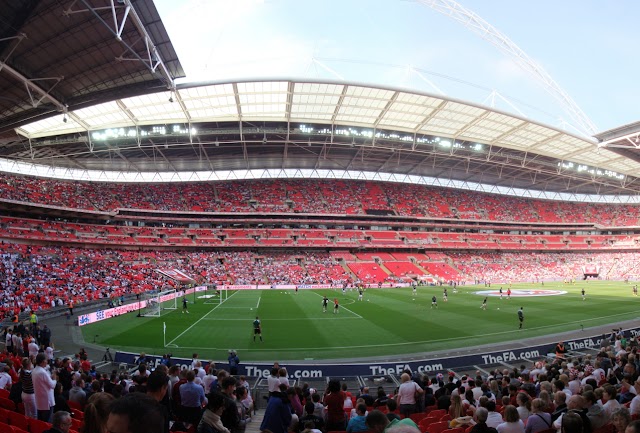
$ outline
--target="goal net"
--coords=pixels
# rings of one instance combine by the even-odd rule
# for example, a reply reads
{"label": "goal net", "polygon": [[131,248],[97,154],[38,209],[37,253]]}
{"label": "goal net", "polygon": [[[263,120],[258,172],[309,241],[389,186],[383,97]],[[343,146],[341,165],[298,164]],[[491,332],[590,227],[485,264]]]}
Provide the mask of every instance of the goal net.
{"label": "goal net", "polygon": [[199,297],[203,299],[203,304],[210,305],[218,305],[226,301],[227,297],[227,289],[219,288],[214,287],[216,286],[208,286],[206,291]]}
{"label": "goal net", "polygon": [[154,291],[145,292],[141,297],[141,301],[146,301],[145,307],[141,309],[140,315],[143,317],[160,317],[164,310],[177,310],[177,296],[175,288],[170,290]]}

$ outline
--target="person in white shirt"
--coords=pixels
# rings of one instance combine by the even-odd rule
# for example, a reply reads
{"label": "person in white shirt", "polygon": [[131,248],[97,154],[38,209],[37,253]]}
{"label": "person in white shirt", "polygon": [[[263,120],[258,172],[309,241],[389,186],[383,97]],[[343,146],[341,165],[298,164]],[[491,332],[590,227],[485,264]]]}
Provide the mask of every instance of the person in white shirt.
{"label": "person in white shirt", "polygon": [[54,359],[54,351],[53,344],[51,344],[45,349],[45,353],[50,364]]}
{"label": "person in white shirt", "polygon": [[634,382],[633,388],[634,388],[636,392],[636,396],[632,399],[630,404],[629,406],[629,410],[631,415],[640,415],[640,378]]}
{"label": "person in white shirt", "polygon": [[498,412],[496,412],[496,405],[494,401],[488,401],[486,407],[487,411],[488,409],[488,414],[486,422],[487,426],[495,428],[503,422],[502,415]]}
{"label": "person in white shirt", "polygon": [[411,376],[407,373],[402,373],[401,378],[402,382],[400,386],[396,397],[401,414],[408,417],[415,412],[416,406],[416,394],[424,394],[424,391],[418,384],[411,380]]}
{"label": "person in white shirt", "polygon": [[8,390],[11,388],[12,384],[12,380],[10,374],[9,376],[10,367],[8,366],[4,366],[3,370],[0,374],[0,389],[4,389]]}
{"label": "person in white shirt", "polygon": [[34,357],[37,356],[39,350],[39,346],[38,345],[33,338],[31,340],[28,345],[28,349],[29,355],[30,357]]}
{"label": "person in white shirt", "polygon": [[608,384],[603,387],[603,393],[602,398],[603,408],[605,412],[607,418],[609,421],[614,410],[618,409],[621,405],[616,399],[617,392],[615,386]]}
{"label": "person in white shirt", "polygon": [[505,421],[497,426],[496,429],[499,433],[525,433],[525,427],[515,406],[509,405],[505,407],[504,415]]}
{"label": "person in white shirt", "polygon": [[38,418],[40,421],[50,422],[53,414],[53,407],[55,406],[54,389],[57,382],[57,376],[54,372],[53,376],[46,368],[48,363],[45,353],[39,353],[36,358],[36,366],[33,370],[32,375],[32,380],[34,389],[36,406]]}
{"label": "person in white shirt", "polygon": [[267,378],[268,390],[270,394],[275,392],[279,392],[279,388],[280,382],[278,376],[278,370],[280,370],[276,367],[271,368],[271,373],[269,377]]}

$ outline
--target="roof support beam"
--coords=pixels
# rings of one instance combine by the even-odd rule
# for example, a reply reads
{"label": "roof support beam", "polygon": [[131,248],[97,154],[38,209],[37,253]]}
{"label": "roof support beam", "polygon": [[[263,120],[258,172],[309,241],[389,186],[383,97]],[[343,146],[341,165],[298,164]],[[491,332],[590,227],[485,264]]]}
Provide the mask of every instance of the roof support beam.
{"label": "roof support beam", "polygon": [[[157,75],[169,90],[175,90],[175,83],[172,75],[167,68],[162,59],[158,50],[147,31],[130,0],[118,0],[118,3],[124,3],[116,5],[115,0],[110,0],[110,6],[98,7],[94,7],[86,0],[78,0],[83,4],[86,9],[72,9],[78,1],[75,1],[62,13],[66,16],[77,13],[89,12],[110,31],[118,42],[122,43],[126,50],[134,58],[127,58],[122,55],[116,58],[118,61],[138,61],[145,65],[148,70],[153,74]],[[144,48],[145,52],[141,55],[133,46],[137,41],[132,44],[125,42],[122,38],[125,26],[128,20],[133,24],[144,43]],[[110,10],[113,18],[113,25],[111,25],[104,20],[98,11]],[[122,16],[118,17],[118,12],[122,12]]]}
{"label": "roof support beam", "polygon": [[[63,77],[28,78],[10,66],[4,61],[0,61],[0,71],[3,71],[14,78],[23,83],[29,96],[33,108],[37,108],[43,100],[46,100],[54,105],[60,112],[67,112],[67,105],[53,96],[49,93],[65,78]],[[47,90],[37,83],[45,81],[54,81],[54,84]],[[40,97],[38,98],[34,97],[34,93]]]}

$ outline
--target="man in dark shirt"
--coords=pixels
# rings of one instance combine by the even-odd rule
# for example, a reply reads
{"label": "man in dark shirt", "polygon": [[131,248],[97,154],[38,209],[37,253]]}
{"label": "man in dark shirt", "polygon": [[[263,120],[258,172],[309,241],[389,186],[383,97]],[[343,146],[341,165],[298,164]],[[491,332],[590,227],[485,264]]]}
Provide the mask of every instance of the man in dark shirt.
{"label": "man in dark shirt", "polygon": [[485,407],[480,407],[476,410],[475,415],[477,423],[472,428],[470,432],[473,433],[497,433],[497,430],[495,428],[487,426],[486,422],[488,415],[488,411]]}
{"label": "man in dark shirt", "polygon": [[299,419],[299,424],[298,429],[300,432],[305,429],[305,424],[308,422],[313,422],[314,426],[313,428],[320,430],[323,430],[324,425],[324,421],[321,417],[314,415],[315,406],[313,402],[308,402],[305,406],[305,415]]}

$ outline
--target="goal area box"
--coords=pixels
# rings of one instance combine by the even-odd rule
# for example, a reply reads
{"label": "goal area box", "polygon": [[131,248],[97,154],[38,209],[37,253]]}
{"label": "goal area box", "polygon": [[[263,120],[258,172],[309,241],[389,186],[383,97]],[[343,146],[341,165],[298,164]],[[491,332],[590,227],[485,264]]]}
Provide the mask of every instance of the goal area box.
{"label": "goal area box", "polygon": [[219,288],[214,287],[216,286],[208,286],[206,291],[199,293],[201,294],[197,297],[202,300],[204,305],[218,305],[226,301],[227,297],[227,289]]}
{"label": "goal area box", "polygon": [[141,298],[141,302],[145,306],[141,308],[140,315],[142,317],[159,317],[166,311],[177,310],[177,293],[175,289],[169,289],[171,290],[153,291],[149,291],[142,294]]}

